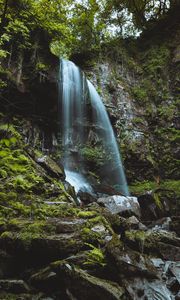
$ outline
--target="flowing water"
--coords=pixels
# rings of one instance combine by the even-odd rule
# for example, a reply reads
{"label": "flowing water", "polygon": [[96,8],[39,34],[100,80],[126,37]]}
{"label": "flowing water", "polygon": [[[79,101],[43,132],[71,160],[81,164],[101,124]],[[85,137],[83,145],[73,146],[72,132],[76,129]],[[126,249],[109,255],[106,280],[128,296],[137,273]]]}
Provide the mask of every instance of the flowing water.
{"label": "flowing water", "polygon": [[[88,137],[93,127],[94,133],[98,138],[98,148],[103,157],[103,164],[101,172],[101,176],[108,179],[111,185],[116,187],[123,195],[128,196],[129,194],[126,179],[123,168],[119,151],[113,130],[108,115],[100,97],[91,82],[87,80],[83,72],[72,62],[64,59],[60,61],[59,86],[59,99],[61,110],[62,143],[64,148],[64,164],[66,176],[66,180],[74,186],[77,191],[83,189],[90,191],[92,190],[83,174],[86,167],[86,161],[83,155],[82,149],[88,144]],[[88,129],[88,124],[90,124]]]}

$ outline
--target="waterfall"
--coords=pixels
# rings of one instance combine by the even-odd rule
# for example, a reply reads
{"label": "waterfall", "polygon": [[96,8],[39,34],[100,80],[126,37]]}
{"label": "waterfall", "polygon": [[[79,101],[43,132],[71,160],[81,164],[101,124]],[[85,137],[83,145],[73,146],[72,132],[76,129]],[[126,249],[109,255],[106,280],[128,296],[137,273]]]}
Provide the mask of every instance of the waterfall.
{"label": "waterfall", "polygon": [[[100,97],[91,83],[86,78],[84,74],[73,62],[62,59],[60,61],[59,84],[59,105],[61,112],[62,143],[64,150],[64,158],[63,163],[65,168],[66,180],[74,186],[76,191],[80,190],[93,191],[88,181],[84,175],[86,167],[86,160],[83,155],[83,149],[90,143],[88,139],[93,129],[93,135],[97,137],[97,142],[98,148],[104,158],[104,160],[100,175],[104,180],[108,178],[108,183],[117,188],[122,194],[127,196],[129,195],[127,183],[122,164],[120,155],[114,133],[108,115]],[[95,145],[91,145],[92,148],[97,146]]]}
{"label": "waterfall", "polygon": [[122,163],[117,143],[115,137],[114,132],[109,119],[108,115],[99,95],[94,87],[91,83],[92,82],[88,81],[88,86],[90,94],[90,97],[92,105],[96,111],[96,113],[94,117],[94,122],[99,125],[98,126],[103,128],[101,135],[101,137],[104,148],[108,154],[109,153],[112,156],[111,163],[115,169],[113,181],[117,183],[119,189],[123,194],[127,196],[129,195],[127,183]]}

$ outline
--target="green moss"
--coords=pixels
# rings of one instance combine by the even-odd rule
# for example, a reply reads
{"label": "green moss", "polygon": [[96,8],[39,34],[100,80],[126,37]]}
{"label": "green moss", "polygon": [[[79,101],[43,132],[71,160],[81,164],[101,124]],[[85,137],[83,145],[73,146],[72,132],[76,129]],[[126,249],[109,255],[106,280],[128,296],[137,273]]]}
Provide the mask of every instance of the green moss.
{"label": "green moss", "polygon": [[38,232],[33,233],[31,232],[21,232],[17,234],[16,237],[17,238],[22,241],[25,247],[25,248],[29,248],[29,247],[31,244],[33,239],[37,239],[45,236],[42,233]]}
{"label": "green moss", "polygon": [[156,182],[152,181],[144,181],[140,182],[135,182],[133,185],[129,186],[129,187],[131,194],[136,195],[146,193],[146,192],[151,190],[157,188],[157,186]]}
{"label": "green moss", "polygon": [[21,136],[12,124],[3,124],[1,125],[0,126],[0,130],[4,130],[7,134],[8,135],[12,136],[10,137],[14,137],[18,140],[21,140]]}
{"label": "green moss", "polygon": [[12,208],[14,211],[14,215],[20,215],[26,217],[30,217],[31,212],[31,208],[30,207],[25,205],[20,202],[16,201],[14,201],[10,202],[11,209]]}
{"label": "green moss", "polygon": [[90,247],[92,249],[88,252],[87,256],[87,260],[84,263],[84,265],[95,265],[103,267],[107,264],[106,263],[104,252],[103,253],[102,249],[96,247],[91,244],[86,243],[86,245]]}
{"label": "green moss", "polygon": [[13,233],[8,231],[4,231],[0,236],[0,238],[3,238],[1,239],[6,238],[4,239],[8,238],[12,238],[13,237]]}
{"label": "green moss", "polygon": [[79,211],[77,215],[78,217],[87,219],[92,218],[97,216],[97,212],[93,211]]}
{"label": "green moss", "polygon": [[89,227],[84,227],[81,231],[81,238],[83,242],[88,243],[97,244],[101,244],[101,243],[103,244],[102,234],[97,232],[92,231]]}
{"label": "green moss", "polygon": [[0,178],[4,178],[2,179],[7,178],[8,175],[6,171],[2,169],[0,171]]}
{"label": "green moss", "polygon": [[126,231],[126,237],[131,240],[131,239],[134,240],[144,240],[146,236],[146,233],[144,231],[132,230],[130,231]]}
{"label": "green moss", "polygon": [[158,184],[154,181],[148,181],[136,182],[132,185],[128,188],[130,188],[130,192],[135,195],[139,195],[147,192],[148,191],[158,189],[165,189],[174,191],[177,196],[179,196],[180,194],[180,181],[178,180],[167,180],[163,181]]}
{"label": "green moss", "polygon": [[12,208],[11,208],[4,206],[0,205],[0,217],[7,218],[8,218],[12,217],[13,213],[14,213]]}

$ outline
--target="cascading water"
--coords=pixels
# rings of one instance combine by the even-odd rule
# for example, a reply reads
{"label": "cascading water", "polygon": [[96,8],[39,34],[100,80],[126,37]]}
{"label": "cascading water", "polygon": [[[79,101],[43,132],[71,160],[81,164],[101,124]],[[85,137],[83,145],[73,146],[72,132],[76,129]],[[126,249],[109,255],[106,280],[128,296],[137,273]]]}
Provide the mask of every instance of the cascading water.
{"label": "cascading water", "polygon": [[113,169],[115,170],[114,174],[115,178],[113,178],[114,183],[115,182],[119,185],[118,188],[124,195],[128,196],[129,194],[128,188],[124,171],[122,164],[120,155],[118,147],[113,130],[108,115],[99,95],[94,87],[91,83],[92,82],[88,81],[88,86],[90,94],[90,97],[92,105],[93,106],[96,113],[94,117],[94,121],[98,126],[103,128],[101,134],[101,138],[105,151],[106,149],[106,153],[109,153],[112,159],[111,160],[111,164],[113,165]]}
{"label": "cascading water", "polygon": [[[104,165],[102,168],[101,175],[105,173],[104,177],[108,177],[110,184],[117,187],[120,192],[125,196],[129,196],[128,188],[118,148],[112,127],[108,115],[100,97],[93,86],[85,77],[82,71],[72,62],[63,59],[60,62],[59,95],[59,99],[61,110],[62,143],[64,148],[64,164],[66,176],[66,180],[74,186],[76,191],[81,190],[92,191],[92,188],[83,175],[86,162],[83,156],[82,149],[87,146],[89,134],[93,127],[94,133],[98,138],[98,142],[99,148],[104,156]],[[89,131],[88,126],[91,128]]]}
{"label": "cascading water", "polygon": [[59,91],[60,103],[62,119],[62,142],[64,149],[64,165],[65,169],[66,179],[72,186],[74,186],[76,193],[80,190],[85,190],[90,192],[93,190],[83,175],[76,171],[78,168],[82,173],[82,161],[78,152],[78,148],[83,144],[84,138],[83,122],[85,114],[85,99],[84,90],[85,78],[83,74],[78,67],[75,66],[73,62],[62,59],[60,62],[60,70]]}

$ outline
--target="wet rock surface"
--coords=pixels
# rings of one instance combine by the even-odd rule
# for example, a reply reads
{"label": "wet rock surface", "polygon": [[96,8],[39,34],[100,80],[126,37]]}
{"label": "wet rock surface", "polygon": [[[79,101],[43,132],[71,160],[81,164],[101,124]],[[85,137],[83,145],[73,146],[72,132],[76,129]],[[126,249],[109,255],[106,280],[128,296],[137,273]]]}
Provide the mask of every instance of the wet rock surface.
{"label": "wet rock surface", "polygon": [[108,209],[109,209],[112,214],[119,214],[123,216],[134,215],[140,217],[140,209],[139,204],[136,197],[128,197],[116,195],[115,195],[104,198],[99,198],[97,202],[102,205],[103,205]]}

